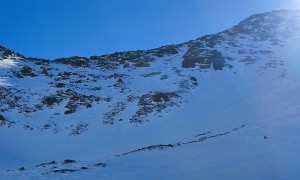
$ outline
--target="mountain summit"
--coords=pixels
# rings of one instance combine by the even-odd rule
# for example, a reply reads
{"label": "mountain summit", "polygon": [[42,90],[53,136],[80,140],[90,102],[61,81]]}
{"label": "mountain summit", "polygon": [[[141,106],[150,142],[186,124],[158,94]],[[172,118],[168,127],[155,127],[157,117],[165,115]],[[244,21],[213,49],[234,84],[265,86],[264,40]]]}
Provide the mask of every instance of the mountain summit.
{"label": "mountain summit", "polygon": [[65,178],[83,177],[115,179],[126,178],[130,179],[153,178],[215,179],[221,177],[225,179],[240,178],[295,178],[300,176],[298,172],[300,152],[300,146],[298,142],[300,109],[300,61],[298,60],[300,44],[300,11],[279,10],[251,16],[233,27],[217,34],[205,36],[182,44],[163,46],[157,49],[122,52],[99,56],[62,58],[54,60],[49,60],[27,57],[0,46],[0,142],[3,146],[0,150],[0,176],[6,178],[57,178],[65,174]]}

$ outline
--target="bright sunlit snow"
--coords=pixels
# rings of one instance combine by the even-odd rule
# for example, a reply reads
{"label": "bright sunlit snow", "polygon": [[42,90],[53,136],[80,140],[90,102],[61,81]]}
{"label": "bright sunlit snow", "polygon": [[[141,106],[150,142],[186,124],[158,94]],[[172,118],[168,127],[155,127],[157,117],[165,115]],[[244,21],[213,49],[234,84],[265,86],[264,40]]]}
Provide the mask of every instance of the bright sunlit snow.
{"label": "bright sunlit snow", "polygon": [[15,66],[16,66],[17,63],[16,60],[12,59],[0,59],[0,68],[9,68]]}

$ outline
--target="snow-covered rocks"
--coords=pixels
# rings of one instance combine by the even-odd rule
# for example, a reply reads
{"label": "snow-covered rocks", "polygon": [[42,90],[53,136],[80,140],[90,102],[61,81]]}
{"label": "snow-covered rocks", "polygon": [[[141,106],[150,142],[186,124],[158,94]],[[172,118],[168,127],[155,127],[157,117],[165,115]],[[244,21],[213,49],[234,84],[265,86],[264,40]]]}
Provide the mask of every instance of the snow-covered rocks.
{"label": "snow-covered rocks", "polygon": [[[233,27],[217,34],[205,36],[182,44],[166,46],[150,50],[123,52],[100,56],[63,58],[52,61],[35,58],[22,58],[12,53],[0,61],[0,113],[5,118],[0,125],[0,142],[4,148],[0,149],[0,169],[18,169],[0,175],[6,177],[36,177],[42,175],[55,178],[62,174],[67,174],[71,177],[83,177],[86,172],[90,178],[100,177],[102,172],[108,177],[122,178],[122,172],[129,179],[138,177],[139,171],[126,169],[127,165],[136,169],[142,165],[147,165],[150,172],[158,177],[162,177],[167,167],[172,177],[189,177],[193,179],[206,179],[215,175],[209,169],[214,168],[219,170],[218,174],[233,178],[228,174],[230,167],[245,167],[245,171],[256,170],[257,164],[272,163],[261,168],[268,174],[272,174],[272,164],[284,173],[290,173],[285,168],[277,167],[285,163],[278,163],[281,158],[290,160],[292,156],[299,157],[300,148],[294,143],[298,141],[299,124],[300,98],[299,94],[300,82],[298,57],[300,44],[299,11],[275,11],[252,16]],[[280,151],[291,144],[295,144],[293,148]],[[3,47],[0,51],[13,52]],[[192,174],[182,166],[191,168]],[[294,171],[293,164],[286,164]],[[232,172],[238,173],[237,169],[231,168]],[[249,177],[258,177],[251,174],[245,174]],[[274,147],[279,151],[268,151]],[[62,159],[72,160],[76,161],[62,161]],[[235,159],[228,161],[227,157]],[[270,154],[277,156],[273,159]],[[21,161],[14,162],[15,158]],[[174,156],[169,157],[168,152]],[[178,162],[182,164],[179,169]]]}

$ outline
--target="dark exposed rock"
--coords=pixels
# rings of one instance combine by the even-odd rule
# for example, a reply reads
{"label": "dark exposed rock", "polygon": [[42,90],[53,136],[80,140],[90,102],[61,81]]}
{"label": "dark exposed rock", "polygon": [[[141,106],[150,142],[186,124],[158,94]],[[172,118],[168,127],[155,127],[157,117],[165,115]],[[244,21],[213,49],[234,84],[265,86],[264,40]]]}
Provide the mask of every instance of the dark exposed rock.
{"label": "dark exposed rock", "polygon": [[0,113],[0,122],[5,121],[5,119]]}
{"label": "dark exposed rock", "polygon": [[24,78],[23,74],[22,76],[21,74],[22,73],[16,72],[13,74],[18,78]]}
{"label": "dark exposed rock", "polygon": [[21,167],[17,170],[22,171],[26,170],[25,169],[24,167]]}
{"label": "dark exposed rock", "polygon": [[84,57],[74,56],[72,57],[66,58],[62,58],[51,61],[51,63],[57,63],[70,65],[76,67],[87,67],[89,64],[89,59]]}
{"label": "dark exposed rock", "polygon": [[80,75],[76,73],[72,72],[67,72],[66,71],[58,73],[57,77],[55,79],[56,81],[63,80],[67,80],[71,78],[71,76],[76,76],[80,78],[83,78],[81,77],[80,76]]}
{"label": "dark exposed rock", "polygon": [[[61,90],[56,92],[56,94],[45,96],[42,100],[42,104],[47,106],[50,107],[51,107],[56,104],[60,104],[63,100],[68,100],[68,102],[66,106],[65,105],[66,111],[63,113],[66,114],[70,114],[76,112],[77,108],[81,106],[88,108],[92,107],[92,103],[95,102],[99,102],[101,99],[102,98],[92,95],[86,95],[77,93],[77,92],[70,89],[65,89],[67,90]],[[107,100],[107,98],[102,99],[104,100]],[[62,86],[57,86],[60,87]]]}
{"label": "dark exposed rock", "polygon": [[207,69],[212,67],[215,70],[222,70],[225,66],[229,66],[225,64],[225,58],[220,52],[216,50],[198,49],[194,47],[191,47],[183,57],[184,59],[182,63],[182,67],[187,68],[193,68],[197,66],[195,65],[199,65],[199,68],[202,69]]}
{"label": "dark exposed rock", "polygon": [[46,68],[42,68],[42,69],[41,73],[47,76],[49,76],[48,71],[47,72]]}
{"label": "dark exposed rock", "polygon": [[41,129],[41,131],[50,130],[55,134],[59,133],[61,130],[60,126],[55,122],[48,122],[46,125],[45,123]]}
{"label": "dark exposed rock", "polygon": [[[8,80],[13,77],[13,73],[20,78],[37,76],[40,72],[45,75],[38,79],[43,84],[40,88],[36,88],[37,82],[32,87],[28,86],[21,87],[21,82],[28,82],[28,78],[10,81],[11,89],[7,88],[5,90],[0,87],[0,114],[9,115],[5,111],[16,110],[23,115],[25,120],[32,115],[31,113],[40,110],[52,109],[54,112],[44,120],[64,116],[60,109],[53,107],[64,102],[65,107],[64,114],[74,113],[82,108],[90,108],[102,100],[106,101],[99,108],[108,105],[109,109],[104,108],[100,111],[104,116],[104,122],[114,124],[128,104],[138,104],[138,109],[132,117],[129,122],[140,122],[147,119],[148,115],[152,113],[159,116],[163,110],[178,103],[178,99],[188,93],[200,83],[195,77],[190,77],[189,72],[198,78],[196,70],[187,71],[177,66],[176,62],[181,58],[176,55],[184,53],[182,67],[187,68],[199,68],[201,73],[207,69],[220,70],[231,66],[226,63],[231,61],[221,53],[233,55],[235,63],[243,62],[249,64],[259,61],[266,61],[259,64],[259,71],[265,68],[275,68],[280,65],[273,53],[267,46],[261,48],[257,42],[252,43],[250,38],[269,39],[270,43],[281,44],[285,39],[274,37],[271,32],[269,37],[265,33],[281,23],[281,19],[270,14],[264,19],[262,15],[252,16],[231,29],[215,35],[204,36],[195,40],[179,45],[164,46],[159,48],[149,50],[121,52],[100,56],[93,56],[89,58],[79,57],[62,58],[51,61],[35,58],[19,59],[14,52],[2,47],[0,49],[4,56],[9,56],[14,60],[15,66],[9,71],[0,74]],[[159,82],[163,87],[158,90],[163,91],[169,89],[179,96],[154,91],[157,86],[148,86],[144,88],[142,84],[135,87],[137,76],[148,78],[144,80],[150,83],[159,78],[164,81]],[[118,90],[121,96],[115,96],[114,101],[110,102],[111,98],[99,98],[100,94],[107,97],[105,93],[111,90],[114,94]],[[147,68],[141,70],[136,67],[148,67],[155,61],[159,61],[155,69]],[[32,129],[26,122],[21,124],[26,129]],[[100,92],[96,92],[103,89],[99,86],[110,87]],[[73,128],[76,135],[78,128],[73,124]],[[51,129],[53,125],[49,124],[44,127]],[[124,122],[128,121],[127,117],[122,117]],[[83,124],[79,129],[86,129]],[[236,58],[234,53],[240,53]],[[74,67],[87,67],[85,68],[72,68]],[[59,116],[54,114],[59,111]],[[120,100],[116,98],[126,98]],[[121,68],[116,70],[113,68]]]}
{"label": "dark exposed rock", "polygon": [[47,165],[53,165],[59,163],[55,161],[52,161],[48,163],[43,163],[35,166],[35,167],[39,167],[43,166],[43,167]]}
{"label": "dark exposed rock", "polygon": [[206,46],[204,47],[214,48],[216,48],[214,47],[218,44],[221,44],[224,40],[225,38],[219,34],[214,34],[216,35],[207,35],[202,37],[196,40],[202,41],[201,42]]}
{"label": "dark exposed rock", "polygon": [[216,51],[218,50],[214,50],[210,53],[212,53],[210,57],[209,58],[211,59],[214,71],[215,70],[222,70],[224,68],[225,64],[225,59],[222,55],[221,52]]}
{"label": "dark exposed rock", "polygon": [[16,122],[5,119],[3,115],[0,114],[0,126],[5,126],[9,128],[14,126],[16,123]]}
{"label": "dark exposed rock", "polygon": [[94,87],[89,90],[94,91],[99,91],[103,89],[100,87]]}
{"label": "dark exposed rock", "polygon": [[69,134],[71,136],[77,136],[88,130],[88,124],[84,123],[78,123],[71,131]]}
{"label": "dark exposed rock", "polygon": [[20,71],[20,73],[24,76],[36,77],[36,74],[35,76],[34,71],[31,67],[27,66],[24,66]]}
{"label": "dark exposed rock", "polygon": [[66,86],[66,84],[64,83],[58,83],[54,86],[57,88],[62,88]]}
{"label": "dark exposed rock", "polygon": [[142,51],[138,50],[140,51],[136,51],[118,52],[109,55],[97,56],[91,56],[90,59],[96,61],[99,66],[100,67],[106,69],[115,69],[121,65],[124,65],[121,67],[128,68],[130,67],[129,63],[130,63],[135,67],[148,67],[150,66],[150,62],[152,62],[155,60],[149,56],[146,51]]}
{"label": "dark exposed rock", "polygon": [[136,97],[132,95],[128,95],[127,97],[127,101],[130,102],[134,102],[136,98]]}
{"label": "dark exposed rock", "polygon": [[98,67],[103,69],[110,70],[115,69],[117,68],[119,64],[118,63],[106,58],[107,57],[99,56],[91,56],[90,59],[94,61],[92,62],[95,62]]}
{"label": "dark exposed rock", "polygon": [[175,46],[170,45],[168,46],[163,46],[159,48],[155,49],[154,49],[147,51],[147,53],[151,53],[156,56],[159,57],[161,57],[173,55],[178,53],[178,52]]}
{"label": "dark exposed rock", "polygon": [[197,79],[193,76],[191,76],[190,79],[192,81],[197,81]]}
{"label": "dark exposed rock", "polygon": [[98,167],[106,167],[106,164],[104,163],[96,163],[98,164],[94,164],[93,166]]}
{"label": "dark exposed rock", "polygon": [[27,57],[29,58],[23,59],[23,61],[28,62],[33,62],[37,65],[47,65],[45,66],[49,65],[49,62],[51,61],[44,59],[31,57]]}
{"label": "dark exposed rock", "polygon": [[129,76],[124,74],[120,74],[114,73],[116,74],[112,74],[106,77],[106,79],[114,79],[125,78]]}
{"label": "dark exposed rock", "polygon": [[74,172],[79,170],[69,169],[60,169],[58,170],[54,170],[50,172],[56,173],[60,173],[64,174],[65,173],[69,173]]}
{"label": "dark exposed rock", "polygon": [[147,151],[151,151],[157,149],[172,148],[175,146],[171,144],[165,144],[167,145],[163,144],[158,144],[160,145],[153,145],[145,147],[132,151],[125,153],[122,154],[123,156],[126,155],[138,152]]}
{"label": "dark exposed rock", "polygon": [[25,130],[29,130],[32,131],[33,129],[30,125],[26,124],[24,124],[23,127]]}
{"label": "dark exposed rock", "polygon": [[162,75],[160,78],[160,80],[164,80],[168,79],[169,76],[167,75]]}
{"label": "dark exposed rock", "polygon": [[80,106],[84,106],[88,108],[89,108],[93,105],[90,104],[94,102],[99,102],[100,100],[100,98],[96,96],[92,95],[86,95],[80,94],[76,92],[69,89],[63,92],[61,90],[60,94],[62,97],[63,98],[68,98],[69,100],[66,106],[65,107],[67,110],[63,113],[66,114],[66,115],[69,114],[76,112],[77,108]]}
{"label": "dark exposed rock", "polygon": [[50,95],[45,97],[42,99],[42,102],[44,105],[51,106],[55,104],[61,103],[60,102],[60,100],[54,95]]}
{"label": "dark exposed rock", "polygon": [[113,106],[112,110],[109,111],[104,114],[103,115],[104,120],[103,121],[104,124],[114,124],[115,117],[119,114],[126,109],[127,105],[126,103],[122,102],[118,102]]}
{"label": "dark exposed rock", "polygon": [[152,93],[146,94],[140,97],[139,100],[138,104],[139,108],[135,114],[130,120],[131,123],[142,123],[147,115],[154,112],[156,113],[160,113],[168,107],[177,106],[179,105],[177,100],[181,98],[180,97],[177,93],[173,92],[156,92]]}
{"label": "dark exposed rock", "polygon": [[63,161],[62,164],[68,164],[75,163],[75,160],[67,159]]}
{"label": "dark exposed rock", "polygon": [[[253,15],[242,21],[237,25],[229,29],[224,31],[224,33],[229,35],[231,36],[244,35],[248,35],[252,37],[254,41],[260,40],[262,41],[274,39],[275,36],[276,38],[276,33],[273,33],[273,30],[277,29],[277,26],[282,22],[286,21],[286,19],[277,15],[273,13],[261,13],[263,14],[259,14]],[[264,18],[267,16],[269,18]]]}
{"label": "dark exposed rock", "polygon": [[157,75],[161,74],[161,72],[152,72],[150,73],[139,75],[145,78],[152,77],[156,76]]}
{"label": "dark exposed rock", "polygon": [[172,97],[176,97],[178,95],[175,93],[167,93],[159,92],[152,95],[152,100],[155,102],[169,102]]}
{"label": "dark exposed rock", "polygon": [[11,56],[22,58],[24,58],[24,56],[18,53],[13,52],[15,51],[11,51],[11,50],[6,48],[2,46],[0,46],[0,51],[3,51],[2,58],[9,58]]}
{"label": "dark exposed rock", "polygon": [[151,62],[154,60],[148,57],[143,57],[143,58],[136,61],[135,60],[133,65],[136,67],[150,67],[150,62]]}

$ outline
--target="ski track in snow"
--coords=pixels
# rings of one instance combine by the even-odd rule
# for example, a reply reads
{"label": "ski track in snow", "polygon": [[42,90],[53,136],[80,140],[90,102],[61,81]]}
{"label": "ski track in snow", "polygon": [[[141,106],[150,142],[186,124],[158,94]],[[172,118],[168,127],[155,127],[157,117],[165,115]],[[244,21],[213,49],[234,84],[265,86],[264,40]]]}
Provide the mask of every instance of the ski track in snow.
{"label": "ski track in snow", "polygon": [[[70,159],[67,159],[62,161],[53,161],[39,164],[33,167],[21,167],[15,170],[8,170],[5,172],[0,173],[4,178],[8,174],[14,173],[16,172],[21,174],[29,171],[30,173],[34,172],[38,172],[41,176],[46,176],[50,174],[61,173],[63,174],[68,173],[72,173],[82,171],[86,171],[91,169],[104,168],[110,165],[106,162],[82,162]],[[141,152],[147,152],[157,150],[164,150],[168,148],[174,148],[191,144],[195,143],[199,143],[213,138],[216,138],[227,135],[234,132],[246,127],[247,124],[242,125],[242,126],[234,128],[231,130],[213,134],[213,132],[206,133],[202,133],[195,136],[196,140],[186,141],[180,141],[176,143],[153,145],[152,145],[128,152],[124,153],[120,155],[116,155],[116,157],[125,156]]]}

